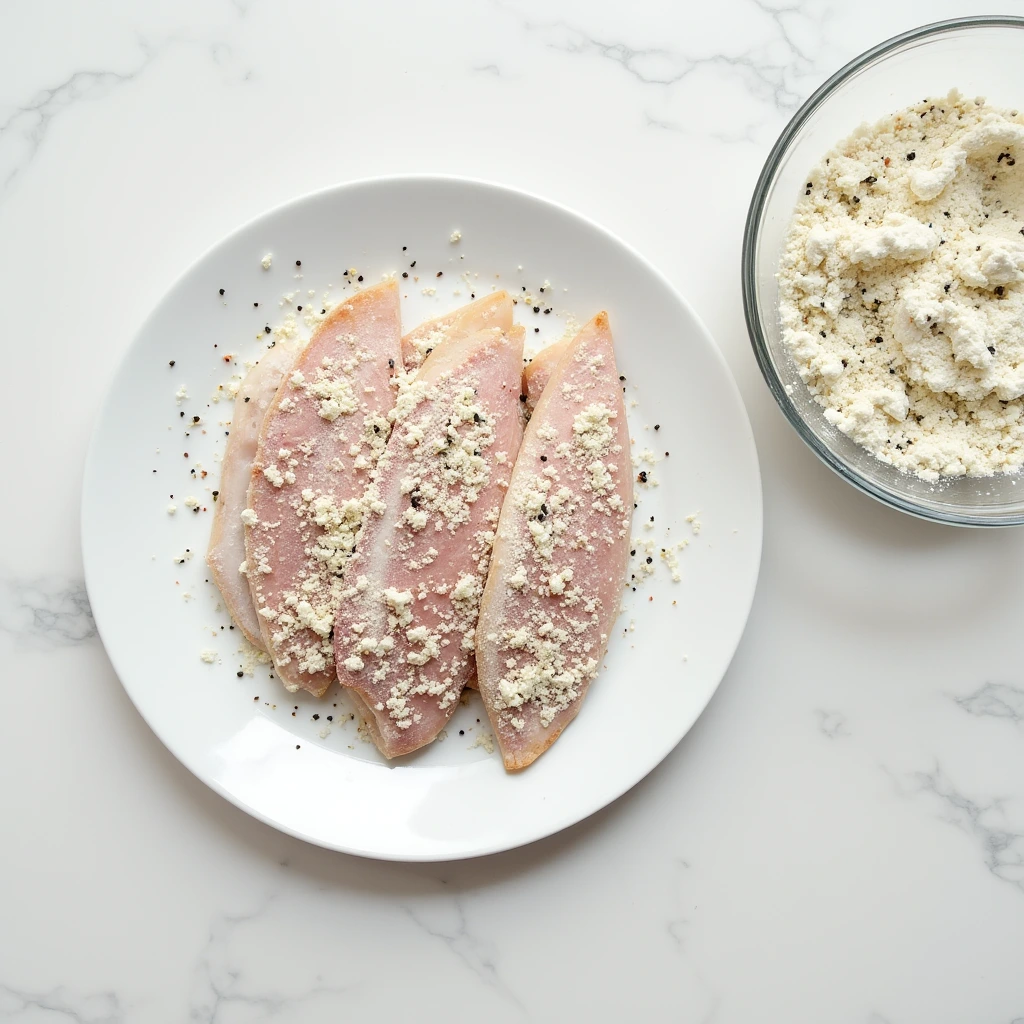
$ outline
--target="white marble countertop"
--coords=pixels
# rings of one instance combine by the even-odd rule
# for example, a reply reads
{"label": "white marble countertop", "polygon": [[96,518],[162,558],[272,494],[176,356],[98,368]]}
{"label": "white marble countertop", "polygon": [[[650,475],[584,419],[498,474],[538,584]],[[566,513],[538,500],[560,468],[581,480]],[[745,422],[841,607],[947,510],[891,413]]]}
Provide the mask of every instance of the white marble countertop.
{"label": "white marble countertop", "polygon": [[[801,100],[840,64],[887,35],[968,9],[947,0],[828,1],[598,4],[569,0],[426,5],[197,0],[159,5],[42,0],[0,12],[0,265],[8,371],[0,564],[0,645],[4,668],[0,745],[0,1020],[13,1022],[324,1021],[395,1018],[505,1021],[606,1020],[891,1024],[1024,1021],[1024,683],[1020,654],[1022,531],[959,531],[910,520],[856,493],[822,467],[788,427],[763,386],[748,346],[739,299],[740,234],[749,196],[768,147]],[[767,517],[762,576],[745,639],[711,707],[667,761],[626,797],[582,825],[523,850],[469,863],[410,866],[367,862],[309,847],[251,820],[201,785],[166,752],[130,706],[95,635],[81,579],[77,508],[84,450],[105,385],[141,320],[186,264],[233,227],[286,198],[345,179],[412,170],[454,172],[512,184],[566,203],[620,234],[660,267],[697,308],[728,358],[750,409],[762,461]],[[1020,1],[988,8],[1024,14]]]}

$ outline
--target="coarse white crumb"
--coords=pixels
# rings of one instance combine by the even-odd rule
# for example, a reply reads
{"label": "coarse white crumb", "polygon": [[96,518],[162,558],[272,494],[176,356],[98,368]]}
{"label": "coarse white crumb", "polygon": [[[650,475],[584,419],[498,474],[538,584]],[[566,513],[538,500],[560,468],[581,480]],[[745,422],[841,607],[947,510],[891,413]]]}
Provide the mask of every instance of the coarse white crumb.
{"label": "coarse white crumb", "polygon": [[481,746],[487,754],[493,754],[495,747],[494,736],[489,732],[479,732],[474,741],[467,749],[471,750]]}
{"label": "coarse white crumb", "polygon": [[793,217],[779,271],[780,309],[784,340],[799,373],[830,423],[883,461],[926,480],[1013,472],[1024,464],[1024,240],[1020,236],[1024,197],[1024,172],[1014,168],[1024,151],[1024,114],[999,109],[955,93],[927,100],[859,129],[832,149],[810,173]]}
{"label": "coarse white crumb", "polygon": [[264,270],[270,270],[272,263],[272,253],[268,253],[263,256],[261,261],[261,265]]}
{"label": "coarse white crumb", "polygon": [[460,230],[456,229],[451,234],[449,237],[449,242],[453,244],[457,243],[462,239],[462,234]]}
{"label": "coarse white crumb", "polygon": [[166,510],[169,515],[174,515],[177,510],[177,506],[173,503],[168,505]]}
{"label": "coarse white crumb", "polygon": [[208,664],[212,664],[217,662],[219,657],[218,652],[214,649],[207,648],[202,650],[200,653],[200,657],[201,661]]}

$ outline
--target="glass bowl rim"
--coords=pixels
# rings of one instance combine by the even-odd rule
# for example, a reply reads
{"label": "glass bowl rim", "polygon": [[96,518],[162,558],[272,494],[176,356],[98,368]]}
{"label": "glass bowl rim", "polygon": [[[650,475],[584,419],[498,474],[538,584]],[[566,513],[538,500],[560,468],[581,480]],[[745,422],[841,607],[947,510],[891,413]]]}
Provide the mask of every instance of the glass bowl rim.
{"label": "glass bowl rim", "polygon": [[790,119],[768,154],[754,189],[743,231],[741,269],[743,310],[748,333],[757,363],[766,384],[786,418],[809,448],[836,474],[862,492],[888,506],[921,519],[951,525],[977,527],[1004,527],[1024,525],[1024,512],[991,515],[947,512],[924,505],[892,493],[877,485],[830,450],[808,426],[785,392],[784,386],[771,361],[758,307],[755,280],[755,255],[760,223],[771,186],[783,157],[806,122],[840,86],[863,68],[911,43],[964,29],[989,28],[1008,28],[1024,30],[1024,16],[966,16],[930,23],[891,37],[863,52],[838,70],[813,92]]}

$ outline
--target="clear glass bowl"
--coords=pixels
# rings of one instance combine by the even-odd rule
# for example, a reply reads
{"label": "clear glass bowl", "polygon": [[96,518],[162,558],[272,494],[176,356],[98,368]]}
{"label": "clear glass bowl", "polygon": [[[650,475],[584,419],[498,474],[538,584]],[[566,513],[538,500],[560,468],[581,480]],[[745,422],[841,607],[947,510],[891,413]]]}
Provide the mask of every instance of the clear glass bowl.
{"label": "clear glass bowl", "polygon": [[981,478],[957,478],[932,484],[885,464],[827,422],[819,405],[812,399],[781,339],[776,272],[791,217],[807,175],[825,153],[863,122],[872,123],[927,96],[944,95],[953,87],[968,97],[983,96],[994,105],[1014,109],[1024,106],[1024,17],[977,17],[932,24],[890,39],[855,59],[821,86],[799,110],[773,147],[757,183],[745,226],[742,260],[742,282],[745,317],[756,358],[772,394],[799,435],[826,464],[849,483],[894,508],[925,519],[965,526],[1004,526],[1024,524],[1024,472]]}

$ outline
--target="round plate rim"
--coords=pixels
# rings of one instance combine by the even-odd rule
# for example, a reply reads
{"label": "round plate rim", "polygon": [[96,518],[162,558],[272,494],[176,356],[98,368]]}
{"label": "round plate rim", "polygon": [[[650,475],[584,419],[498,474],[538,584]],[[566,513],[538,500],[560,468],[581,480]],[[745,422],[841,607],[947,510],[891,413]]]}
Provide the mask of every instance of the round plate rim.
{"label": "round plate rim", "polygon": [[720,675],[676,738],[664,749],[653,752],[649,767],[613,792],[572,811],[564,822],[526,831],[519,837],[470,848],[440,857],[434,854],[387,851],[334,842],[304,832],[266,815],[227,789],[218,781],[201,774],[144,710],[118,668],[118,659],[108,644],[103,612],[92,602],[94,572],[86,526],[90,479],[94,476],[101,423],[99,412],[93,426],[84,463],[79,522],[85,583],[97,631],[117,678],[136,711],[169,753],[198,780],[241,811],[280,832],[322,848],[364,858],[391,862],[436,863],[476,858],[520,848],[567,829],[617,801],[662,763],[693,727],[710,702],[729,669],[747,627],[759,576],[763,550],[763,490],[758,452],[745,402],[729,365],[706,325],[683,295],[656,266],[617,234],[575,209],[525,189],[471,176],[434,173],[401,173],[351,179],[306,192],[256,214],[208,246],[178,274],[134,332],[106,386],[97,410],[105,409],[139,339],[145,334],[177,289],[208,257],[265,219],[328,196],[383,185],[459,185],[528,200],[582,223],[631,257],[667,291],[691,319],[713,359],[723,372],[725,382],[742,413],[741,434],[749,450],[756,502],[750,510],[755,520],[756,534],[753,568],[743,599],[743,615]]}

